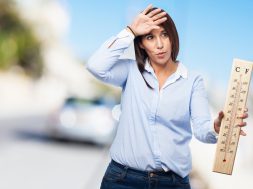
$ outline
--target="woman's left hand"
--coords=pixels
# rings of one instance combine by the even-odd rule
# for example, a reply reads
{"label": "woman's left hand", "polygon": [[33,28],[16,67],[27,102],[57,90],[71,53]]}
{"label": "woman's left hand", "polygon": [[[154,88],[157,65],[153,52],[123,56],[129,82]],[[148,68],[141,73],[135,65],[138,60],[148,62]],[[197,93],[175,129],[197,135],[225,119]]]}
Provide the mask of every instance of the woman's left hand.
{"label": "woman's left hand", "polygon": [[[221,122],[224,116],[224,115],[223,111],[220,111],[217,118],[214,121],[214,129],[216,133],[219,133],[220,131]],[[240,119],[241,117],[242,122],[241,120],[241,123],[237,126],[243,127],[247,125],[247,123],[245,122],[243,122],[243,118],[244,119],[248,118],[248,110],[249,109],[245,108],[243,115],[239,116]],[[240,135],[245,136],[246,136],[246,134],[242,129],[240,132]]]}

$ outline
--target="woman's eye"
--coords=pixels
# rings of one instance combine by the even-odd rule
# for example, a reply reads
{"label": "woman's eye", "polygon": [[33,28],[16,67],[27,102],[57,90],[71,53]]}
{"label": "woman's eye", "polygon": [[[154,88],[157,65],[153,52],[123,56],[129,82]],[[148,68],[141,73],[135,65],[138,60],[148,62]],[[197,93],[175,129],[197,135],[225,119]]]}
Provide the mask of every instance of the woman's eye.
{"label": "woman's eye", "polygon": [[165,31],[162,35],[162,36],[167,37],[168,37],[168,35]]}
{"label": "woman's eye", "polygon": [[153,39],[153,36],[151,35],[147,35],[146,38],[148,40]]}

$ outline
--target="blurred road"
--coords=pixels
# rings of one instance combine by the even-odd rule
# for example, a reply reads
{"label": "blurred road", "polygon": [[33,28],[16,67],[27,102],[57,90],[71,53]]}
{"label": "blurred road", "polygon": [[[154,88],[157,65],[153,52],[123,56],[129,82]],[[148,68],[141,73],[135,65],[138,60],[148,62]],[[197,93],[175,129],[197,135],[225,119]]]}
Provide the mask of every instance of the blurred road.
{"label": "blurred road", "polygon": [[[47,116],[37,115],[39,116],[28,116],[25,118],[19,118],[7,120],[0,120],[0,189],[71,189],[98,189],[103,175],[109,160],[108,149],[104,147],[100,147],[86,143],[61,141],[49,138],[47,134],[45,125]],[[246,130],[249,136],[241,138],[239,146],[233,175],[229,176],[212,172],[213,159],[216,145],[210,145],[204,144],[198,141],[193,137],[191,145],[193,160],[193,170],[191,176],[192,188],[197,189],[252,188],[252,159],[253,157],[251,148],[253,127],[249,127],[253,124],[252,116],[248,119],[249,125]]]}
{"label": "blurred road", "polygon": [[107,148],[103,147],[99,147],[91,144],[76,142],[75,143],[71,142],[55,140],[51,139],[47,136],[45,126],[46,116],[36,116],[19,119],[5,120],[0,120],[0,188],[7,189],[58,189],[95,189],[99,188],[102,177],[109,161]]}

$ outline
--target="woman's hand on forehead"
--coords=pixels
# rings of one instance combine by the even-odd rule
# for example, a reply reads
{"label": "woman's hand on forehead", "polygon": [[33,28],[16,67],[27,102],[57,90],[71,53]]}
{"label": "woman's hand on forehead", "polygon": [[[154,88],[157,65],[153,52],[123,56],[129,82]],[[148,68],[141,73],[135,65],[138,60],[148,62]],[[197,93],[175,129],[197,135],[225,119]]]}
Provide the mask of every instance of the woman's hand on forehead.
{"label": "woman's hand on forehead", "polygon": [[129,25],[135,34],[137,36],[144,35],[149,33],[154,29],[159,29],[159,25],[167,20],[166,13],[167,15],[167,13],[158,8],[151,11],[149,10],[152,9],[152,5],[150,4],[139,14],[135,17],[131,25]]}

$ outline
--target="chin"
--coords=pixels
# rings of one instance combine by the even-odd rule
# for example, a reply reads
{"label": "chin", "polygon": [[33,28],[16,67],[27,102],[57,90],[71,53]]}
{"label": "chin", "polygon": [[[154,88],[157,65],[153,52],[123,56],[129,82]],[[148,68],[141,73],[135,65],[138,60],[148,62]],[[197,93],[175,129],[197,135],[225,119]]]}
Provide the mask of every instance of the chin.
{"label": "chin", "polygon": [[166,61],[162,61],[164,62],[159,61],[155,62],[160,65],[164,65],[168,62]]}
{"label": "chin", "polygon": [[168,63],[169,61],[169,59],[160,59],[156,60],[156,63],[162,65],[164,65]]}
{"label": "chin", "polygon": [[162,58],[159,58],[154,56],[154,57],[151,58],[152,62],[157,63],[155,64],[163,65],[167,64],[170,60],[171,62],[171,57],[166,56]]}

